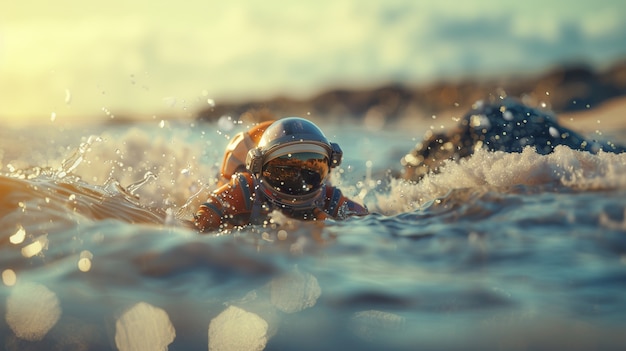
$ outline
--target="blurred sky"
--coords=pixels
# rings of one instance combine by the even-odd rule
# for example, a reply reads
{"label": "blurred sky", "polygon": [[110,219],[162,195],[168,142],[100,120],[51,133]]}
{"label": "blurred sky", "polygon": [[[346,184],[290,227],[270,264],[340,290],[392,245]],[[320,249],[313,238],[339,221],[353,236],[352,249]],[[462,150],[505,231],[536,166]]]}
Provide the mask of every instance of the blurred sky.
{"label": "blurred sky", "polygon": [[265,98],[279,94],[304,98],[328,87],[374,86],[394,81],[417,85],[440,79],[536,72],[558,64],[583,61],[602,67],[626,56],[626,0],[587,0],[573,1],[529,0],[512,2],[487,0],[451,1],[390,0],[236,1],[190,0],[186,1],[122,0],[97,1],[81,0],[29,1],[5,0],[0,8],[0,122],[17,125],[55,120],[90,120],[115,115],[135,115],[145,118],[163,115],[190,116],[213,100],[218,102],[233,98]]}

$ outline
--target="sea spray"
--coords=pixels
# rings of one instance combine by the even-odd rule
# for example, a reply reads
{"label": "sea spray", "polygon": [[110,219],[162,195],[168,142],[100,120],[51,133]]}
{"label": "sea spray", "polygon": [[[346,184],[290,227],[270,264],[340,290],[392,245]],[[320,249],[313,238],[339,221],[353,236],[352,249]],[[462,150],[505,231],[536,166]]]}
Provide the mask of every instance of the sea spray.
{"label": "sea spray", "polygon": [[557,146],[552,154],[540,155],[531,147],[527,147],[520,153],[491,152],[480,148],[469,158],[459,161],[447,161],[439,173],[427,175],[418,182],[399,179],[390,179],[390,191],[378,193],[374,201],[367,204],[372,210],[391,215],[418,209],[430,200],[444,196],[454,189],[506,188],[518,186],[537,187],[545,190],[546,185],[556,190],[560,188],[579,191],[586,190],[599,190],[626,189],[626,180],[623,176],[626,172],[626,154],[617,154],[601,152],[595,155],[588,152],[573,150],[564,146]]}
{"label": "sea spray", "polygon": [[102,140],[100,137],[93,135],[88,137],[87,141],[82,143],[71,153],[69,157],[63,160],[61,166],[56,174],[56,178],[60,179],[64,177],[73,171],[83,162],[86,152],[90,151],[91,147],[94,142],[101,142]]}
{"label": "sea spray", "polygon": [[102,184],[105,188],[120,185],[133,197],[141,199],[142,204],[154,207],[177,207],[185,203],[194,194],[203,188],[214,187],[218,173],[218,162],[222,152],[209,146],[214,142],[203,137],[191,140],[183,135],[167,135],[172,132],[167,128],[159,129],[156,134],[134,127],[128,130],[118,131],[114,129],[105,132],[84,142],[65,159],[58,173],[62,177],[72,174],[92,184]]}

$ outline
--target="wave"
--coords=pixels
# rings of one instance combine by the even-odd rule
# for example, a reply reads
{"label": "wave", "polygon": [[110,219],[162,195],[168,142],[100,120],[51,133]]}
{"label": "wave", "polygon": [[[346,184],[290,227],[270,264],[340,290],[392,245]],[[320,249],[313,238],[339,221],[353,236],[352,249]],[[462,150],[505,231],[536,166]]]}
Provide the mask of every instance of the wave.
{"label": "wave", "polygon": [[495,152],[479,149],[471,156],[458,162],[450,160],[445,163],[438,173],[430,173],[417,182],[400,179],[391,179],[388,193],[379,193],[369,205],[371,209],[390,215],[416,210],[428,202],[444,196],[454,189],[509,188],[523,186],[529,189],[534,187],[544,191],[551,188],[555,191],[607,191],[617,189],[626,189],[626,179],[623,175],[626,171],[626,153],[618,154],[602,152],[595,154],[583,151],[573,150],[565,146],[556,146],[552,154],[544,155],[539,154],[531,147],[527,147],[520,153]]}
{"label": "wave", "polygon": [[[37,245],[33,246],[29,250],[38,251],[37,247],[43,248],[47,240],[44,235],[71,229],[78,223],[89,221],[100,221],[106,219],[115,219],[130,223],[147,223],[160,224],[165,222],[166,214],[163,210],[156,208],[149,208],[140,204],[117,183],[112,182],[105,188],[92,185],[71,177],[67,179],[50,178],[45,176],[40,176],[33,179],[20,179],[0,175],[0,224],[2,235],[0,235],[0,246],[10,241],[14,243],[23,241],[26,234],[34,237],[43,236]],[[30,257],[38,252],[33,252]]]}
{"label": "wave", "polygon": [[[0,180],[2,189],[1,211],[3,216],[27,212],[36,223],[34,209],[40,209],[41,222],[67,223],[68,219],[78,215],[93,220],[116,218],[125,222],[160,223],[176,220],[189,220],[197,207],[215,187],[223,150],[231,134],[247,126],[202,124],[190,126],[165,122],[154,125],[115,126],[88,137],[82,137],[73,149],[58,147],[48,151],[44,145],[37,145],[36,152],[13,146],[10,140],[3,142],[7,147],[0,159],[9,169]],[[358,129],[347,134],[347,148],[356,146],[352,156],[367,157],[366,168],[359,168],[357,162],[350,160],[333,174],[331,181],[348,195],[365,204],[374,212],[391,215],[414,211],[458,189],[502,189],[506,192],[522,185],[528,193],[534,189],[568,191],[601,191],[626,188],[626,153],[618,154],[601,152],[597,154],[573,150],[565,146],[556,146],[553,153],[541,155],[533,147],[527,147],[517,154],[477,148],[474,154],[459,161],[445,161],[438,173],[430,173],[417,182],[397,178],[400,162],[395,163],[386,153],[361,155],[360,145],[371,142],[375,145],[389,144],[389,133],[370,140],[361,136],[368,131]],[[42,141],[37,136],[45,131],[34,130],[32,139]],[[64,137],[60,133],[53,136],[58,145]],[[397,140],[408,134],[406,130],[398,133]],[[21,223],[27,221],[22,217],[9,223]],[[14,224],[10,230],[17,230]]]}
{"label": "wave", "polygon": [[[186,221],[215,185],[216,165],[203,165],[201,155],[188,157],[192,146],[185,145],[164,161],[160,155],[166,155],[176,148],[157,142],[152,145],[168,150],[147,153],[137,151],[139,145],[147,145],[146,134],[131,132],[121,144],[127,148],[112,150],[103,145],[80,146],[90,154],[81,153],[79,161],[75,153],[65,161],[66,170],[42,170],[36,168],[16,171],[11,175],[0,176],[0,213],[6,222],[10,216],[22,215],[28,217],[9,221],[13,223],[37,222],[37,216],[41,216],[40,223],[52,221],[57,225],[73,221],[73,217],[79,215],[94,221],[113,218],[132,223],[163,223],[177,217]],[[495,152],[479,149],[471,156],[458,162],[448,160],[437,173],[428,174],[419,181],[410,181],[392,177],[385,179],[367,179],[356,184],[341,178],[341,172],[332,180],[346,193],[364,202],[372,211],[387,215],[415,211],[429,202],[445,196],[453,190],[492,188],[504,189],[522,186],[533,188],[575,191],[605,191],[615,189],[626,189],[626,154],[602,153],[596,154],[573,150],[564,146],[557,146],[552,154],[540,155],[530,146],[519,153]],[[102,185],[88,183],[85,179],[98,179],[107,173],[109,177]],[[135,169],[146,171],[144,178],[138,181]],[[125,164],[136,164],[126,168]]]}
{"label": "wave", "polygon": [[[356,150],[364,141],[353,136],[344,140],[358,152],[347,153],[370,161],[363,170],[353,159],[343,165],[345,172],[337,172],[332,180],[346,193],[364,201],[375,214],[339,222],[301,222],[272,216],[275,226],[253,227],[218,235],[199,235],[185,227],[185,218],[213,187],[226,138],[195,131],[191,138],[185,129],[130,130],[109,129],[95,137],[83,137],[76,147],[40,151],[37,157],[16,148],[1,157],[9,172],[0,176],[0,255],[2,267],[0,298],[6,298],[4,328],[0,328],[0,336],[11,350],[63,348],[70,338],[91,349],[131,349],[136,345],[175,349],[210,348],[238,342],[242,348],[296,349],[313,334],[309,349],[331,347],[413,349],[417,345],[440,345],[459,327],[470,327],[466,339],[477,345],[491,345],[494,322],[504,336],[532,332],[530,339],[542,344],[544,335],[534,330],[538,320],[545,330],[573,316],[587,323],[620,319],[603,333],[591,328],[579,338],[603,338],[610,344],[622,345],[620,309],[625,301],[617,299],[624,280],[619,266],[623,248],[626,154],[592,153],[557,146],[551,154],[541,155],[528,146],[520,154],[479,150],[459,162],[447,161],[438,174],[430,173],[417,182],[390,176],[386,169],[397,165],[387,154]],[[371,139],[375,149],[387,149],[389,138]],[[518,318],[505,325],[497,318]],[[555,323],[543,322],[546,316],[559,319]],[[550,294],[537,293],[550,286]]]}

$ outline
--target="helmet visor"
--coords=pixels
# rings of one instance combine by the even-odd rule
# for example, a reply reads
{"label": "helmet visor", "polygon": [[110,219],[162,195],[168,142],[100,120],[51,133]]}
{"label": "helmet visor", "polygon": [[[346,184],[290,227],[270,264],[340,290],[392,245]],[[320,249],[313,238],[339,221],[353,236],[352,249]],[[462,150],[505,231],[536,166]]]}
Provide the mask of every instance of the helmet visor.
{"label": "helmet visor", "polygon": [[271,186],[279,192],[292,195],[305,195],[319,189],[322,185],[329,172],[329,160],[327,156],[319,153],[303,152],[284,155],[273,159],[269,161],[263,166],[262,175],[265,181]]}

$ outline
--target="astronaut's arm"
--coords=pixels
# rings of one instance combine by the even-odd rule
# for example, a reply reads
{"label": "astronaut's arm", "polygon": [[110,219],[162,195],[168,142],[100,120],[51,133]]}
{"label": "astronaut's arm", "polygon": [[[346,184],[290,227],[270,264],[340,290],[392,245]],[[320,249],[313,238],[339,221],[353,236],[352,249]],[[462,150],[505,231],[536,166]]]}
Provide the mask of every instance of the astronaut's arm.
{"label": "astronaut's arm", "polygon": [[206,202],[200,205],[197,211],[194,216],[194,223],[197,229],[202,232],[206,232],[219,229],[222,223],[223,211],[223,207],[220,201],[216,197],[214,194]]}

